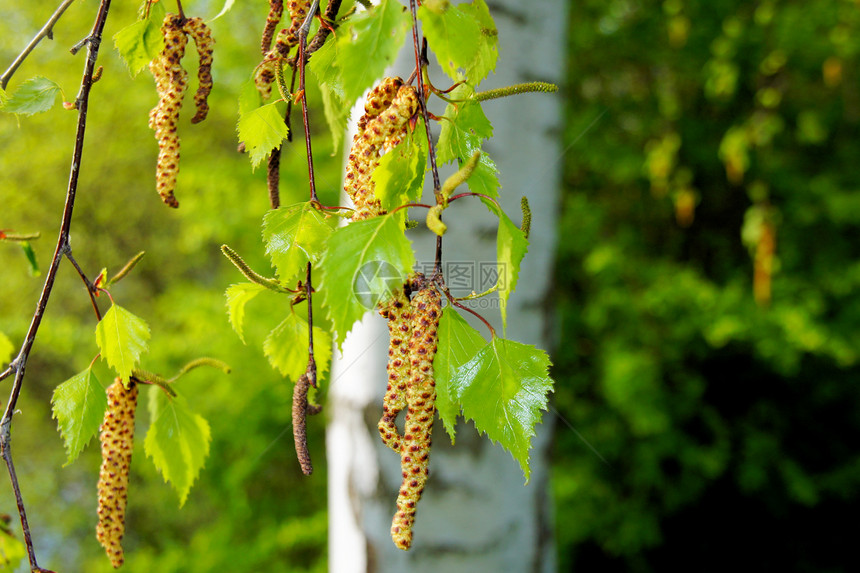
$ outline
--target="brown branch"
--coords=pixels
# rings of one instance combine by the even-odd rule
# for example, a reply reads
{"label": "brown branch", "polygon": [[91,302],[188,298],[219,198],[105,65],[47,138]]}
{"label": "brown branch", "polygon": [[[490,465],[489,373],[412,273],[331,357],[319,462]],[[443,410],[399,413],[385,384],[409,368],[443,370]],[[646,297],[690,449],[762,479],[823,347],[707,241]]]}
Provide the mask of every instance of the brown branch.
{"label": "brown branch", "polygon": [[[436,158],[436,153],[430,130],[429,115],[426,103],[426,95],[423,70],[427,64],[427,43],[425,37],[419,50],[418,25],[416,0],[409,0],[412,22],[412,31],[415,59],[418,96],[424,121],[426,135],[428,142],[428,155],[430,160],[433,179],[435,197],[438,205],[443,200],[440,196],[441,184]],[[436,235],[436,242],[434,276],[442,275],[442,235]]]}
{"label": "brown branch", "polygon": [[299,58],[298,62],[299,76],[299,92],[301,95],[303,121],[306,145],[310,192],[310,201],[318,202],[315,184],[311,138],[309,127],[308,110],[306,98],[305,70],[307,58],[307,37],[310,25],[315,14],[318,9],[319,0],[314,0],[308,12],[308,14],[300,29],[298,34],[299,40]]}
{"label": "brown branch", "polygon": [[27,46],[16,58],[13,62],[0,78],[0,88],[5,89],[9,81],[18,68],[34,49],[43,38],[53,39],[53,27],[67,9],[76,0],[64,0],[40,31],[36,35]]}
{"label": "brown branch", "polygon": [[87,39],[88,51],[79,94],[77,99],[78,121],[70,175],[57,245],[29,328],[21,349],[12,366],[15,372],[15,378],[3,416],[0,420],[0,452],[6,464],[14,492],[22,525],[31,571],[38,572],[43,571],[38,565],[24,505],[13,462],[11,450],[11,429],[12,419],[22,387],[28,357],[34,343],[51,294],[62,257],[70,252],[69,243],[69,235],[82,157],[89,99],[97,57],[111,0],[101,0],[97,16],[92,30]]}

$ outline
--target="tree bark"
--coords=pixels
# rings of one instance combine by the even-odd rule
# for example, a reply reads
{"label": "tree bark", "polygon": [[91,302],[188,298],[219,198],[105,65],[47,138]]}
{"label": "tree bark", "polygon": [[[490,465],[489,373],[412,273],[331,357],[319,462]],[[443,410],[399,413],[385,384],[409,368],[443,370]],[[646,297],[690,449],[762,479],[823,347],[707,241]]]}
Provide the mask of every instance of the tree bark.
{"label": "tree bark", "polygon": [[[429,480],[417,508],[413,546],[408,552],[395,548],[389,533],[400,481],[400,457],[381,443],[377,430],[385,388],[388,336],[386,320],[370,312],[345,340],[343,357],[334,361],[329,399],[330,420],[327,435],[329,487],[329,570],[335,572],[461,572],[488,571],[547,572],[556,570],[548,476],[548,451],[553,415],[546,412],[531,445],[531,481],[525,485],[521,467],[506,450],[478,435],[472,423],[458,423],[456,446],[452,445],[439,420],[435,423]],[[559,211],[561,104],[560,94],[528,94],[483,103],[496,135],[484,147],[500,169],[502,207],[515,221],[519,218],[521,196],[527,195],[533,212],[529,251],[522,264],[517,289],[509,301],[507,338],[549,349],[552,344],[547,301],[553,270],[553,252],[557,238],[556,215]],[[480,85],[481,90],[538,80],[561,83],[565,50],[566,3],[542,0],[525,3],[503,0],[488,2],[499,31],[500,55],[496,72]],[[478,200],[460,200],[445,212],[444,262],[472,266],[472,281],[477,292],[482,287],[479,264],[496,262],[496,220]],[[433,265],[434,236],[421,226],[410,233],[420,262]],[[472,305],[502,333],[495,296]],[[440,88],[447,83],[440,74],[433,74]],[[474,325],[486,336],[485,327]]]}

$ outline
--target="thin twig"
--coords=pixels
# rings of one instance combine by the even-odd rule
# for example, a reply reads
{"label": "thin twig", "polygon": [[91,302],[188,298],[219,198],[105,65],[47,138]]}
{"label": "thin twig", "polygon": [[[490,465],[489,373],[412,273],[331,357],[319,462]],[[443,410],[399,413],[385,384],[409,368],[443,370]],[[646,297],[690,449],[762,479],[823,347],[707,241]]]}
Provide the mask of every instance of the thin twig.
{"label": "thin twig", "polygon": [[[425,38],[419,49],[418,24],[416,0],[409,0],[412,22],[412,31],[418,89],[418,97],[424,121],[426,134],[428,142],[428,154],[430,161],[434,187],[434,195],[438,204],[442,199],[440,195],[441,185],[436,158],[436,153],[430,130],[429,115],[426,103],[425,90],[422,70],[425,64],[427,45]],[[435,260],[434,269],[434,276],[441,276],[442,254],[442,236],[436,235],[436,242]]]}
{"label": "thin twig", "polygon": [[22,387],[28,357],[34,343],[51,294],[62,257],[69,251],[69,234],[77,189],[78,177],[81,164],[90,90],[103,31],[110,5],[110,0],[101,0],[97,16],[92,30],[88,38],[88,52],[78,98],[78,121],[70,175],[57,245],[29,328],[20,352],[14,362],[15,378],[3,416],[0,420],[0,453],[6,463],[15,495],[23,530],[31,571],[42,571],[37,564],[35,552],[24,505],[12,458],[11,447],[11,429],[12,419]]}
{"label": "thin twig", "polygon": [[101,321],[102,316],[100,312],[99,308],[95,299],[97,292],[93,284],[87,277],[75,259],[72,254],[70,245],[66,250],[65,254],[76,270],[84,283],[89,295],[97,320]]}
{"label": "thin twig", "polygon": [[17,57],[0,78],[0,88],[5,89],[9,81],[18,68],[34,49],[43,38],[53,39],[53,27],[66,10],[76,0],[64,0],[40,31],[36,35],[22,52]]}
{"label": "thin twig", "polygon": [[314,0],[302,25],[298,33],[299,41],[299,59],[298,63],[299,73],[299,91],[301,95],[302,103],[302,111],[306,146],[309,177],[310,195],[310,201],[318,202],[317,194],[315,184],[311,138],[309,127],[308,108],[306,98],[305,69],[307,56],[306,52],[307,48],[307,37],[311,23],[319,5],[319,0]]}

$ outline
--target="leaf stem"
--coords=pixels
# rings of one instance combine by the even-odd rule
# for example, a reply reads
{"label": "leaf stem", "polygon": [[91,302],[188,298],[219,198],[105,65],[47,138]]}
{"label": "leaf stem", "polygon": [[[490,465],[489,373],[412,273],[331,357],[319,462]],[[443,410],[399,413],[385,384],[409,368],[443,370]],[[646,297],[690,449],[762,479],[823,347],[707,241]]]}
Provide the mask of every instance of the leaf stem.
{"label": "leaf stem", "polygon": [[492,338],[496,338],[496,334],[495,330],[485,318],[477,312],[470,308],[466,306],[459,303],[450,293],[445,287],[444,292],[449,302],[454,306],[470,313],[475,316],[482,321],[489,330]]}
{"label": "leaf stem", "polygon": [[[11,453],[11,431],[12,419],[22,387],[26,364],[47,307],[62,257],[69,251],[69,235],[83,151],[90,91],[103,32],[110,5],[110,0],[101,0],[93,28],[87,39],[88,52],[77,101],[78,119],[70,174],[57,244],[32,320],[20,352],[14,362],[15,378],[0,424],[0,452],[7,466],[16,500],[25,540],[31,571],[41,571],[38,565],[24,505]],[[45,26],[49,29],[44,35],[49,35],[50,26]]]}
{"label": "leaf stem", "polygon": [[102,317],[100,310],[95,299],[97,295],[97,290],[95,286],[86,276],[72,254],[71,247],[68,247],[65,253],[65,255],[69,260],[78,273],[84,283],[89,295],[97,320],[100,321]]}
{"label": "leaf stem", "polygon": [[24,49],[16,58],[0,78],[0,89],[5,89],[9,81],[20,66],[43,38],[53,39],[53,27],[66,10],[73,4],[75,0],[64,0],[42,28]]}

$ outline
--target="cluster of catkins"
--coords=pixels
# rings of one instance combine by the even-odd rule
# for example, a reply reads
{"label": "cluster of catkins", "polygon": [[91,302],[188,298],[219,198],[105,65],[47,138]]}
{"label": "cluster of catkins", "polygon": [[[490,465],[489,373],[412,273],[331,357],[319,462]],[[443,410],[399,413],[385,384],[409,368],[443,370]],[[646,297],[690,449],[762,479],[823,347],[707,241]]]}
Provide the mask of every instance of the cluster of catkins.
{"label": "cluster of catkins", "polygon": [[[415,511],[428,476],[430,446],[436,395],[432,364],[436,352],[438,323],[441,316],[441,298],[435,286],[421,274],[417,274],[386,303],[379,307],[380,314],[387,319],[390,338],[387,372],[388,382],[383,404],[383,414],[377,426],[383,442],[401,456],[402,481],[391,529],[392,539],[398,547],[405,550],[411,546]],[[420,109],[417,91],[397,77],[384,78],[369,94],[350,152],[345,175],[345,190],[355,205],[353,222],[385,214],[376,195],[372,176],[380,161],[381,156],[399,144],[407,134],[410,122]],[[405,410],[404,430],[401,435],[396,422],[397,416]]]}
{"label": "cluster of catkins", "polygon": [[289,27],[281,28],[273,47],[274,32],[282,18],[284,7],[283,0],[270,0],[270,7],[263,33],[261,42],[262,62],[257,68],[255,75],[255,84],[263,99],[267,99],[271,96],[272,86],[278,74],[291,49],[298,44],[298,32],[307,15],[311,2],[310,0],[288,0],[287,5],[290,22]]}
{"label": "cluster of catkins", "polygon": [[[433,373],[433,365],[438,339],[437,331],[441,312],[441,300],[438,291],[419,274],[411,283],[419,289],[411,301],[402,290],[379,312],[388,320],[390,337],[388,366],[388,384],[383,405],[383,415],[378,425],[383,442],[401,456],[402,481],[397,500],[397,509],[392,522],[391,535],[396,546],[406,551],[412,544],[412,529],[417,503],[422,495],[429,471],[429,456],[431,445],[431,433],[435,412],[436,389]],[[397,415],[406,408],[403,436],[401,436],[395,422]]]}
{"label": "cluster of catkins", "polygon": [[207,101],[213,85],[211,71],[213,47],[214,42],[209,29],[201,18],[187,18],[174,14],[167,14],[161,28],[164,41],[164,49],[150,64],[150,70],[154,77],[159,98],[158,104],[150,112],[149,127],[154,130],[159,147],[159,153],[156,172],[157,189],[163,201],[171,207],[179,207],[174,194],[179,166],[180,143],[177,131],[178,118],[188,83],[188,75],[181,63],[189,35],[194,40],[199,56],[198,79],[199,87],[194,97],[197,111],[191,122],[197,123],[205,119],[209,109]]}
{"label": "cluster of catkins", "polygon": [[138,393],[138,389],[134,381],[129,381],[127,387],[119,378],[107,390],[108,406],[100,430],[102,461],[98,483],[98,522],[96,530],[98,540],[105,550],[114,568],[120,567],[125,562],[121,543],[125,529],[125,518],[130,464],[133,449],[134,423]]}
{"label": "cluster of catkins", "polygon": [[372,174],[378,165],[382,154],[399,144],[406,135],[409,122],[416,114],[419,108],[419,103],[416,89],[412,86],[404,85],[402,79],[393,76],[383,79],[369,94],[365,106],[365,113],[358,122],[358,132],[354,137],[347,164],[345,178],[345,190],[355,205],[354,221],[367,219],[384,213],[374,193],[375,184],[372,180]]}

